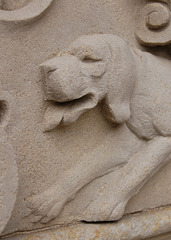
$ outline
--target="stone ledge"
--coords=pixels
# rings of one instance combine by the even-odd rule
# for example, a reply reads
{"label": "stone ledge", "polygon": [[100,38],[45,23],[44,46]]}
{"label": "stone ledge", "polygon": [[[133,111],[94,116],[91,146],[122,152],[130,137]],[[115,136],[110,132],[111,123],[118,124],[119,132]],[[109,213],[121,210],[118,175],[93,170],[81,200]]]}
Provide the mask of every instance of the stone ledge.
{"label": "stone ledge", "polygon": [[[31,233],[23,234],[12,236],[8,236],[5,240],[67,240],[112,240],[133,240],[148,239],[152,237],[159,236],[171,232],[171,207],[167,207],[149,211],[126,216],[121,220],[117,222],[113,223],[98,224],[86,224],[84,223],[72,226],[65,227],[61,227],[56,229],[50,229],[35,233]],[[156,238],[159,239],[171,239],[171,234],[169,238],[168,234],[166,237],[162,238]]]}

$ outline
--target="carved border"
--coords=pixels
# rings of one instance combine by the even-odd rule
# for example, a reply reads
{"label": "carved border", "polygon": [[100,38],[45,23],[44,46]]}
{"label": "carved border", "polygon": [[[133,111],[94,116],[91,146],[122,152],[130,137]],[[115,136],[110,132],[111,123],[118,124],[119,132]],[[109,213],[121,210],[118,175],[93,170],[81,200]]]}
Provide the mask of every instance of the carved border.
{"label": "carved border", "polygon": [[171,44],[171,0],[148,0],[148,2],[143,9],[140,10],[137,14],[135,22],[136,25],[135,30],[135,34],[137,38],[140,43],[141,44],[149,46],[166,45]]}
{"label": "carved border", "polygon": [[52,239],[65,240],[84,239],[88,240],[93,239],[101,240],[113,239],[122,240],[145,239],[162,235],[170,232],[171,226],[171,208],[168,208],[162,209],[158,209],[145,212],[141,213],[133,214],[126,216],[118,222],[113,223],[97,224],[79,224],[74,226],[62,227],[57,229],[53,229],[42,231],[37,233],[33,233],[22,235],[21,236],[17,235],[12,237],[6,238],[6,240],[16,240],[39,239],[54,240]]}

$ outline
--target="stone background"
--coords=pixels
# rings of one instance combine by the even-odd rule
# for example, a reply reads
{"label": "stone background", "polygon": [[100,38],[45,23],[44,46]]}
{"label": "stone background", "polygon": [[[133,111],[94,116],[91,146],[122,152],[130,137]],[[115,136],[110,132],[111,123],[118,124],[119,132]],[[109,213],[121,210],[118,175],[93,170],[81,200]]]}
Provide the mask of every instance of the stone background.
{"label": "stone background", "polygon": [[[42,87],[42,82],[39,70],[39,64],[57,54],[59,51],[67,46],[80,35],[98,33],[110,33],[118,35],[127,41],[131,47],[137,47],[143,49],[137,42],[134,35],[135,15],[138,9],[144,5],[145,1],[139,0],[54,0],[46,14],[36,21],[26,26],[19,26],[12,24],[0,23],[0,83],[3,90],[8,91],[14,97],[16,104],[16,111],[17,117],[8,130],[8,136],[16,151],[18,159],[19,183],[19,187],[17,201],[10,221],[5,229],[4,234],[12,232],[45,227],[41,223],[33,224],[27,216],[29,212],[26,206],[26,201],[27,197],[44,191],[56,181],[58,174],[70,167],[74,163],[81,160],[82,156],[103,143],[104,138],[112,132],[110,141],[114,146],[119,137],[123,144],[123,151],[127,146],[128,141],[120,136],[121,129],[116,130],[106,122],[101,113],[99,107],[85,114],[74,125],[64,128],[60,128],[48,133],[43,133],[42,124],[42,120],[43,114],[48,104],[44,101],[44,97]],[[147,208],[153,208],[171,204],[171,162],[160,170],[127,205],[126,213],[130,213],[140,211]],[[49,225],[62,224],[81,219],[81,213],[87,202],[93,194],[98,183],[94,181],[83,189],[73,201],[67,204],[64,210],[56,220],[52,221]],[[128,132],[130,142],[134,143],[135,137],[132,133]],[[161,54],[160,48],[156,48],[152,51],[156,54]],[[124,154],[121,148],[116,154]],[[105,181],[104,178],[99,181]]]}

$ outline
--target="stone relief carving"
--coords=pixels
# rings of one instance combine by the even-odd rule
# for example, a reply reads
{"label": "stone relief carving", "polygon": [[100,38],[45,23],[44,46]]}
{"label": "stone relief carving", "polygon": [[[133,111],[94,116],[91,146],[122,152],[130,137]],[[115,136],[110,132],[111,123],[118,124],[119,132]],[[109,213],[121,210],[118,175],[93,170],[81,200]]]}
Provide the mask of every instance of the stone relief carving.
{"label": "stone relief carving", "polygon": [[[0,0],[0,21],[7,22],[23,23],[25,24],[29,23],[34,20],[41,16],[45,11],[51,4],[53,0],[35,0],[31,1],[25,0],[16,1],[12,0]],[[21,5],[21,9],[20,7]]]}
{"label": "stone relief carving", "polygon": [[[170,125],[171,113],[170,109],[171,99],[171,83],[170,79],[171,73],[170,61],[136,49],[131,49],[125,41],[115,35],[103,34],[97,34],[89,36],[82,36],[72,43],[69,48],[62,52],[57,56],[40,65],[44,84],[44,89],[46,98],[49,102],[49,106],[44,115],[44,126],[46,132],[51,131],[58,126],[65,126],[75,122],[83,113],[93,108],[100,102],[105,118],[114,125],[125,125],[139,138],[143,139],[142,144],[136,153],[129,157],[126,164],[116,168],[117,164],[112,157],[106,161],[98,156],[92,156],[92,168],[89,168],[86,161],[81,161],[59,176],[63,185],[61,186],[56,182],[51,188],[40,194],[33,196],[28,199],[28,205],[35,217],[35,222],[39,221],[45,223],[58,216],[65,204],[74,198],[80,189],[92,181],[110,172],[115,171],[115,176],[109,190],[110,198],[98,199],[88,205],[89,215],[82,220],[91,221],[101,221],[118,220],[123,216],[126,204],[131,197],[137,193],[147,180],[167,162],[171,159],[171,129]],[[96,204],[100,207],[95,208]]]}
{"label": "stone relief carving", "polygon": [[12,145],[9,141],[6,134],[5,129],[7,128],[14,113],[15,108],[14,107],[14,102],[11,96],[8,92],[1,92],[0,95],[0,234],[4,229],[5,227],[11,216],[11,215],[16,199],[18,184],[17,166],[16,161],[16,156],[15,151]]}
{"label": "stone relief carving", "polygon": [[136,20],[136,28],[135,33],[137,38],[141,44],[149,46],[164,45],[166,45],[171,44],[171,26],[170,19],[171,1],[169,0],[161,0],[157,1],[153,0],[149,0],[147,5],[142,9],[138,12]]}

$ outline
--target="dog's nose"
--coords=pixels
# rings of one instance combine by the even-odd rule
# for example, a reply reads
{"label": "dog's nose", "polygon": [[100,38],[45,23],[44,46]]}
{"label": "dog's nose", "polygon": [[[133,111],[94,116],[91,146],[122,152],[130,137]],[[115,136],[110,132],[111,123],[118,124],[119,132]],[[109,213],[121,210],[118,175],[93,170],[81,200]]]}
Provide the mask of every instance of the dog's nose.
{"label": "dog's nose", "polygon": [[46,62],[41,64],[40,67],[41,72],[43,75],[43,77],[47,78],[49,74],[56,70],[57,69],[57,65],[55,61],[54,60],[53,58],[52,60],[50,60]]}
{"label": "dog's nose", "polygon": [[57,57],[50,60],[44,63],[40,66],[42,71],[42,75],[44,83],[44,91],[46,96],[46,100],[51,100],[59,102],[64,102],[73,100],[79,98],[87,93],[87,85],[88,81],[81,73],[79,60],[74,56],[67,55],[65,56]]}

